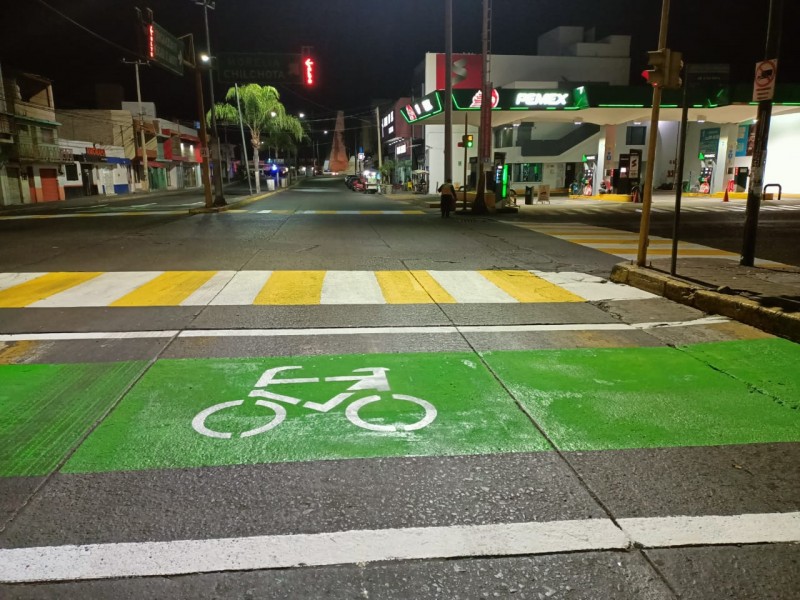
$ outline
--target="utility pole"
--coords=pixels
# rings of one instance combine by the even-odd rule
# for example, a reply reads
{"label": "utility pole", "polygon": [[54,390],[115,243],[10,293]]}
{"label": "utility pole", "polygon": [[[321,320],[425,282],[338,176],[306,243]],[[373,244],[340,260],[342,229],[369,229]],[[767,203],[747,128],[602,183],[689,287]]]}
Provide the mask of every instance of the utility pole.
{"label": "utility pole", "polygon": [[444,157],[444,175],[445,181],[452,181],[453,144],[452,139],[452,33],[453,5],[452,0],[445,0],[445,97],[444,101],[445,107]]}
{"label": "utility pole", "polygon": [[[648,150],[643,193],[642,215],[640,225],[637,266],[646,266],[647,250],[649,243],[650,214],[652,203],[652,197],[655,155],[658,138],[658,130],[662,92],[662,84],[653,85],[653,92],[652,109],[649,134]],[[666,50],[670,4],[670,0],[663,0],[658,47],[659,51]]]}
{"label": "utility pole", "polygon": [[[747,200],[742,253],[740,263],[744,266],[754,266],[756,239],[760,206],[763,197],[764,175],[773,101],[771,97],[768,99],[759,101],[750,180]],[[773,60],[777,66],[780,46],[784,4],[784,0],[770,0],[770,6],[765,56],[765,61]]]}
{"label": "utility pole", "polygon": [[477,214],[484,214],[488,211],[485,199],[486,177],[486,166],[491,149],[491,105],[492,85],[490,81],[490,17],[489,0],[483,0],[482,39],[482,83],[479,136],[478,143],[478,173],[476,195],[472,210]]}
{"label": "utility pole", "polygon": [[144,126],[144,115],[141,96],[141,90],[139,72],[139,65],[150,66],[146,61],[130,61],[123,59],[123,64],[133,64],[135,67],[136,83],[139,118],[140,140],[140,146],[142,154],[142,164],[143,172],[140,181],[143,192],[149,192],[150,188],[149,182],[148,165],[148,159],[146,145]]}
{"label": "utility pole", "polygon": [[378,161],[378,168],[380,172],[382,165],[382,141],[380,119],[380,113],[379,108],[378,106],[375,107],[376,123],[377,139]]}
{"label": "utility pole", "polygon": [[209,57],[209,85],[211,108],[212,129],[214,138],[214,142],[212,151],[214,155],[213,159],[215,164],[214,175],[215,194],[214,203],[215,206],[224,206],[228,203],[225,201],[222,184],[221,167],[222,169],[220,144],[215,109],[213,73],[213,57],[210,44],[210,35],[208,17],[208,8],[214,10],[216,3],[212,0],[195,0],[195,3],[203,6],[205,30],[206,36],[206,50]]}

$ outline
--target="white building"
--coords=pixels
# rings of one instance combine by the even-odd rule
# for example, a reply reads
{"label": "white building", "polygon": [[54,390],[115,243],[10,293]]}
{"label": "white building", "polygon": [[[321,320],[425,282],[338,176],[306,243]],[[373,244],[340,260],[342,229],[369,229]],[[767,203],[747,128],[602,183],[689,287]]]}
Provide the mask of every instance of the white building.
{"label": "white building", "polygon": [[[611,36],[598,41],[593,40],[593,33],[580,27],[560,27],[540,36],[538,40],[538,56],[491,55],[491,77],[494,88],[529,90],[570,90],[585,84],[595,83],[619,86],[628,84],[630,65],[630,36]],[[444,180],[444,124],[432,124],[425,127],[426,167],[429,171],[432,189]],[[453,54],[453,90],[475,91],[481,88],[481,56],[477,54]],[[452,170],[455,181],[463,183],[464,151],[456,146],[464,133],[473,133],[477,137],[479,110],[475,110],[467,116],[468,124],[465,129],[464,119],[454,111],[453,124],[453,144],[454,152]],[[445,54],[427,53],[421,70],[423,94],[427,94],[445,87]],[[543,164],[543,172],[554,187],[569,162],[580,161],[583,149],[572,145],[570,155],[536,156],[536,164]],[[574,126],[569,122],[536,123],[532,129],[537,129],[533,139],[557,140],[572,134]],[[532,156],[521,156],[521,148],[505,157],[508,164],[528,164]],[[469,179],[469,159],[476,160],[477,144],[467,152],[467,170]]]}

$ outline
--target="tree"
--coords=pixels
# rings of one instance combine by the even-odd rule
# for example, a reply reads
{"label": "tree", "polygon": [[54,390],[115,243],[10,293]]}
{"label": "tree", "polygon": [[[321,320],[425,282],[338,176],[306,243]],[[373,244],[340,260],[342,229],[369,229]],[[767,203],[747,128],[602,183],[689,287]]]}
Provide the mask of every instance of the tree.
{"label": "tree", "polygon": [[380,169],[382,184],[392,185],[392,175],[395,168],[395,162],[391,159],[385,159],[382,164]]}
{"label": "tree", "polygon": [[[279,92],[274,87],[255,84],[247,84],[239,88],[239,102],[241,106],[242,121],[250,133],[250,141],[253,148],[253,162],[256,184],[256,192],[260,194],[259,151],[263,139],[268,147],[279,147],[271,140],[278,140],[280,135],[284,135],[293,143],[301,140],[304,135],[302,124],[299,119],[287,114],[285,108],[281,102]],[[231,87],[226,94],[226,102],[215,105],[213,109],[218,120],[228,123],[239,123],[239,112],[236,105],[236,87]]]}

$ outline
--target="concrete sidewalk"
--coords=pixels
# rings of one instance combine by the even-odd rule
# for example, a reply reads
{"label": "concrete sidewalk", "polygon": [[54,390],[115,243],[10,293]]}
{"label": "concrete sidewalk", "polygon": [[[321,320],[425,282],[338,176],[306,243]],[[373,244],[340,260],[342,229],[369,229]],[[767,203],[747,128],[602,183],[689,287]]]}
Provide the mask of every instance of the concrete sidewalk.
{"label": "concrete sidewalk", "polygon": [[736,261],[721,259],[693,258],[682,258],[677,263],[676,276],[670,276],[670,259],[653,259],[648,267],[639,267],[631,263],[620,263],[614,267],[611,277],[612,281],[628,284],[709,313],[719,314],[800,343],[800,267],[767,263],[754,267],[743,267]]}

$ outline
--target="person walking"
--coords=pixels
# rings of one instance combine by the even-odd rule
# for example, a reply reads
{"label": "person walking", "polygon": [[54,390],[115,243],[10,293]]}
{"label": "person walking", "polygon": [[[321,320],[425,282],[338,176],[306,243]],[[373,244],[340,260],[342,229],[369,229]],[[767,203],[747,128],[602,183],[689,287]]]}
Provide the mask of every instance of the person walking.
{"label": "person walking", "polygon": [[440,209],[442,218],[449,218],[451,211],[455,209],[456,203],[456,192],[451,180],[449,177],[438,189],[440,196]]}

